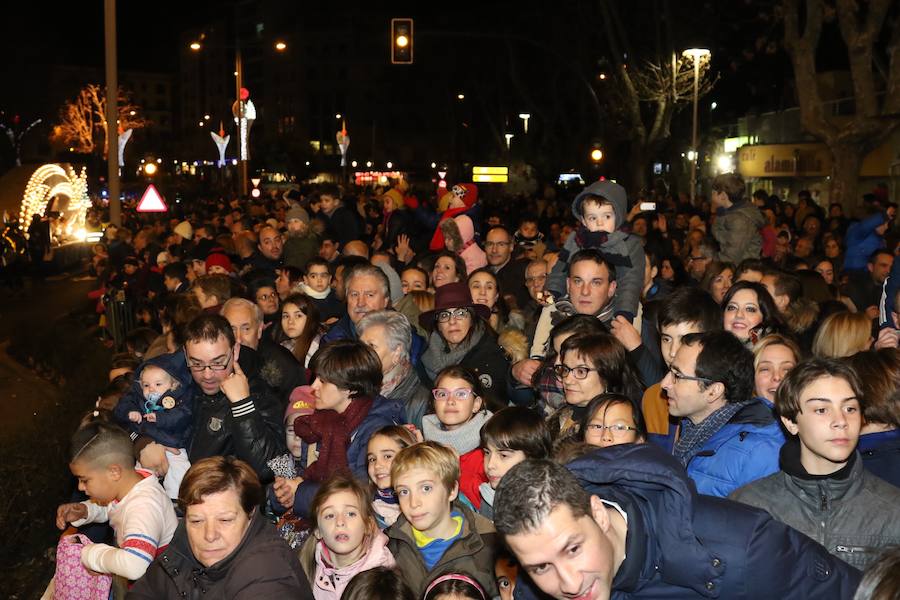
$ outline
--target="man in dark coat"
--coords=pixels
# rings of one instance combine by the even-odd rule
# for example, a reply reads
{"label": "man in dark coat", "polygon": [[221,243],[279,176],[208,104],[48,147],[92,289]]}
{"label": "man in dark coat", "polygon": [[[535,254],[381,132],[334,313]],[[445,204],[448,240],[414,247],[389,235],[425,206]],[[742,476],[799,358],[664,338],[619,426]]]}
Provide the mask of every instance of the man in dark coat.
{"label": "man in dark coat", "polygon": [[528,460],[514,467],[502,478],[495,497],[495,524],[531,581],[521,578],[515,589],[515,598],[535,597],[534,584],[553,598],[579,600],[640,598],[721,599],[850,599],[859,583],[860,572],[829,554],[822,546],[769,516],[766,512],[723,499],[698,495],[678,462],[653,445],[624,444],[596,450],[564,467],[549,461]]}
{"label": "man in dark coat", "polygon": [[[275,478],[266,462],[287,452],[282,405],[259,374],[259,358],[256,352],[235,342],[235,336],[229,323],[223,316],[203,314],[186,325],[184,355],[194,380],[193,434],[188,450],[191,463],[210,456],[233,456],[249,463],[264,484],[270,482]],[[168,470],[163,446],[153,443],[148,445],[139,438],[135,443],[142,466],[161,474]]]}

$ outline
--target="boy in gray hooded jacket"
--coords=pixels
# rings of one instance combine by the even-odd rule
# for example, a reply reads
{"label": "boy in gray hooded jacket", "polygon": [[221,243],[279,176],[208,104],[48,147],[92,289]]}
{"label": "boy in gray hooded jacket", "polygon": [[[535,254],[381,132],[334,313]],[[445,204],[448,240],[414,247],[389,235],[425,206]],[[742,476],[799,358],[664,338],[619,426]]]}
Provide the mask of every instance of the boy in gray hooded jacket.
{"label": "boy in gray hooded jacket", "polygon": [[639,238],[620,229],[626,221],[627,209],[627,196],[624,188],[613,182],[605,180],[593,183],[576,196],[572,205],[572,211],[580,224],[566,241],[548,278],[547,289],[558,298],[566,293],[566,276],[570,259],[578,251],[587,248],[595,248],[601,251],[609,262],[615,266],[617,286],[614,301],[614,316],[622,315],[632,322],[637,314],[644,282],[645,254]]}

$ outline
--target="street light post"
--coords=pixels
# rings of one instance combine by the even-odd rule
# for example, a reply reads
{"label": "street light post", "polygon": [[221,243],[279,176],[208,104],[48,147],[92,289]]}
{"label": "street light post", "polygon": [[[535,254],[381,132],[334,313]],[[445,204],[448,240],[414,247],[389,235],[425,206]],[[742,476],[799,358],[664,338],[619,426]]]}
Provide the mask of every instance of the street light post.
{"label": "street light post", "polygon": [[236,90],[235,94],[238,110],[237,118],[238,126],[238,144],[239,148],[238,157],[238,173],[239,183],[238,188],[241,196],[246,196],[248,192],[248,165],[241,146],[240,128],[243,122],[245,114],[245,105],[241,95],[241,90],[243,86],[243,71],[242,56],[239,42],[236,38],[235,47],[235,72]]}
{"label": "street light post", "polygon": [[697,150],[698,142],[698,110],[699,88],[700,62],[706,57],[710,56],[710,50],[702,48],[692,48],[684,51],[683,56],[692,58],[694,69],[693,107],[692,146],[693,158],[691,162],[690,192],[690,196],[692,203],[696,198],[696,177],[697,161],[699,154]]}
{"label": "street light post", "polygon": [[107,149],[108,200],[110,212],[110,222],[115,225],[121,225],[121,212],[118,156],[114,148],[118,148],[118,98],[116,28],[116,0],[105,0],[104,4],[105,26],[105,63],[107,91],[106,95]]}

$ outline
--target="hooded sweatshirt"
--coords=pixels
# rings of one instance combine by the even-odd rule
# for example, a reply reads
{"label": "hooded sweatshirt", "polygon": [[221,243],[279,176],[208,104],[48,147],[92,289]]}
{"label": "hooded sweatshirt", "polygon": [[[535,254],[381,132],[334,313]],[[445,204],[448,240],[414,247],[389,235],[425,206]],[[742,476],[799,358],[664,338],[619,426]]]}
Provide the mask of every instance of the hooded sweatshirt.
{"label": "hooded sweatshirt", "polygon": [[445,241],[452,240],[455,251],[465,262],[467,274],[471,274],[475,270],[487,266],[486,254],[474,240],[475,231],[472,219],[466,215],[459,215],[451,219],[443,221],[441,225]]}
{"label": "hooded sweatshirt", "polygon": [[315,572],[312,581],[313,596],[317,600],[339,600],[345,588],[351,579],[359,573],[378,567],[394,568],[395,564],[394,558],[387,546],[388,538],[383,532],[377,531],[372,537],[371,545],[364,556],[350,565],[343,567],[333,566],[329,551],[322,541],[310,538],[315,544]]}

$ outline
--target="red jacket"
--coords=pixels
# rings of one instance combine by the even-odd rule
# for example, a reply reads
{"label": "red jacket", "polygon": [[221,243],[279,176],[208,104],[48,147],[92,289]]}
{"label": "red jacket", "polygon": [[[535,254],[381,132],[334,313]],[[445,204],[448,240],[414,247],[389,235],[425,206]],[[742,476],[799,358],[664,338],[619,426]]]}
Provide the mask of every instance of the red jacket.
{"label": "red jacket", "polygon": [[459,486],[460,490],[469,500],[476,509],[480,509],[482,499],[479,490],[480,484],[488,481],[484,467],[484,456],[481,447],[460,456],[460,477]]}

